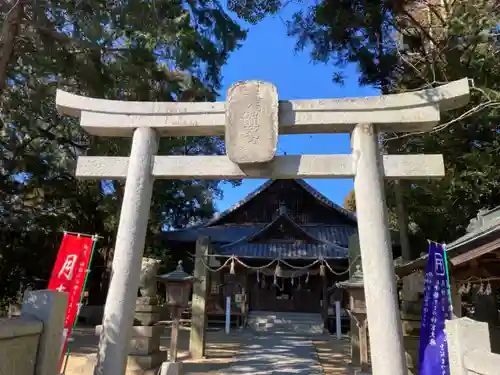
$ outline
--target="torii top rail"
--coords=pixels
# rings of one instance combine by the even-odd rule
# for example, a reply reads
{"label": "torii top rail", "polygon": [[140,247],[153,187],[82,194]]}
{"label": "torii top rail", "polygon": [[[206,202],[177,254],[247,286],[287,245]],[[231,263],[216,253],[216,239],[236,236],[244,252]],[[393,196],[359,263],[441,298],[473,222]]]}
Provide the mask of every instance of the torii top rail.
{"label": "torii top rail", "polygon": [[[440,121],[440,113],[461,107],[469,101],[469,81],[465,78],[439,87],[413,92],[380,96],[356,98],[279,101],[279,134],[337,133],[350,132],[356,124],[363,123],[378,124],[380,131],[395,133],[430,129]],[[204,102],[200,103],[119,101],[90,98],[76,95],[57,89],[56,101],[57,107],[61,113],[81,118],[81,127],[90,134],[98,136],[130,137],[135,129],[141,127],[154,127],[161,136],[194,136],[223,135],[225,131],[226,115],[226,102]]]}

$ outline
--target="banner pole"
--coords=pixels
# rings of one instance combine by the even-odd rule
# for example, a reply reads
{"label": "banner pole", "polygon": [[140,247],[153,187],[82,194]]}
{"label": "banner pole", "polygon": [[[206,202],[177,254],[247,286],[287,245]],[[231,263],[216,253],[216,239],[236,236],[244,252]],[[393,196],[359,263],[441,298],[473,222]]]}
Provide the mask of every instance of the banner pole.
{"label": "banner pole", "polygon": [[453,313],[452,315],[453,308],[451,290],[450,278],[448,262],[447,257],[447,252],[446,245],[442,243],[444,257],[443,255],[445,265],[445,269],[447,280],[447,284],[448,294],[450,309],[450,321],[452,318]]}
{"label": "banner pole", "polygon": [[[91,252],[89,259],[88,267],[86,273],[79,301],[78,311],[73,325],[70,337],[68,339],[68,345],[64,364],[63,369],[61,374],[65,374],[70,353],[71,349],[71,343],[72,345],[71,337],[77,324],[79,315],[80,314],[80,310],[82,306],[82,302],[84,297],[85,291],[86,286],[90,272],[90,268],[92,263],[94,252],[96,245],[99,236],[95,235],[92,235],[93,241]],[[64,233],[70,233],[69,231]]]}
{"label": "banner pole", "polygon": [[90,234],[74,232],[63,230],[64,235],[65,234],[69,234],[81,236],[86,237],[92,237],[97,239],[99,238],[103,238],[103,237],[96,234]]}

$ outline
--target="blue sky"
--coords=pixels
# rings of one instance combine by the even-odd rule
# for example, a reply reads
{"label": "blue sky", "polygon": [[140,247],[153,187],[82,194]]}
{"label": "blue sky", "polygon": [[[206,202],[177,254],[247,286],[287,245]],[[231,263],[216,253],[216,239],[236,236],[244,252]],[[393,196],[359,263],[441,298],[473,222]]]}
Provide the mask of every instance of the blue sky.
{"label": "blue sky", "polygon": [[[372,95],[378,94],[375,89],[367,87],[359,87],[356,68],[351,66],[344,72],[347,77],[344,87],[332,83],[333,66],[311,63],[309,51],[295,52],[295,39],[287,36],[285,22],[300,5],[290,5],[277,16],[267,18],[255,26],[250,26],[248,36],[242,47],[232,55],[223,72],[223,87],[221,100],[224,100],[226,89],[236,81],[256,79],[272,82],[277,87],[279,99],[300,99],[333,98]],[[285,152],[289,155],[298,154],[343,154],[350,153],[349,134],[336,134],[322,135],[294,135],[280,136],[278,154]],[[342,204],[344,196],[352,189],[352,180],[315,179],[307,181],[323,194],[338,204]],[[230,184],[224,185],[224,198],[217,202],[217,208],[222,211],[234,204],[262,184],[266,180],[245,180],[239,187],[233,188]]]}

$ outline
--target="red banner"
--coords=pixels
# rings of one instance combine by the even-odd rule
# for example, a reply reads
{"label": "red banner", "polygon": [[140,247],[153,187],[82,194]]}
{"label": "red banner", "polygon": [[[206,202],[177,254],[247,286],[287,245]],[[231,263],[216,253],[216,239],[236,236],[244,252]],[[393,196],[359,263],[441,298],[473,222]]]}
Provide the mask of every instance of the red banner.
{"label": "red banner", "polygon": [[83,289],[92,250],[94,238],[86,236],[81,236],[68,234],[64,234],[63,238],[50,279],[48,289],[68,293],[68,303],[64,325],[64,334],[60,362],[61,365],[67,350],[68,340],[71,335],[73,326],[79,311],[80,300]]}

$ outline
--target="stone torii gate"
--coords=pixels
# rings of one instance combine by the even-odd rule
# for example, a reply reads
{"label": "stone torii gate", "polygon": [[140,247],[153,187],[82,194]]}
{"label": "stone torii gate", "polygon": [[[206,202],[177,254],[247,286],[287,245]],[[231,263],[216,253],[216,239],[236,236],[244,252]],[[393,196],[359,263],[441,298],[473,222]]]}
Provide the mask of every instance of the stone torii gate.
{"label": "stone torii gate", "polygon": [[[63,114],[80,117],[81,127],[90,134],[98,136],[133,137],[130,157],[83,156],[78,158],[76,177],[91,179],[126,179],[113,263],[114,274],[109,287],[104,313],[96,375],[124,374],[150,207],[154,179],[229,179],[252,178],[288,179],[301,178],[354,178],[360,245],[364,275],[373,374],[378,375],[407,375],[407,370],[397,298],[383,182],[383,178],[402,179],[437,178],[444,176],[443,155],[381,155],[378,136],[380,132],[427,131],[440,122],[440,113],[466,105],[469,98],[468,79],[462,79],[437,88],[401,94],[365,98],[279,101],[276,87],[270,83],[257,81],[239,82],[229,89],[226,102],[183,103],[137,102],[115,101],[83,97],[57,90],[56,105]],[[350,155],[321,155],[276,156],[278,134],[339,133],[351,132],[352,151]],[[204,136],[225,135],[227,156],[156,156],[159,136]]]}

